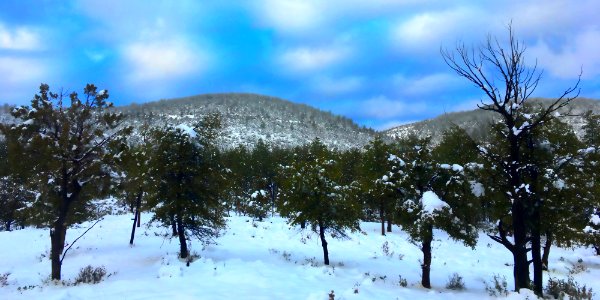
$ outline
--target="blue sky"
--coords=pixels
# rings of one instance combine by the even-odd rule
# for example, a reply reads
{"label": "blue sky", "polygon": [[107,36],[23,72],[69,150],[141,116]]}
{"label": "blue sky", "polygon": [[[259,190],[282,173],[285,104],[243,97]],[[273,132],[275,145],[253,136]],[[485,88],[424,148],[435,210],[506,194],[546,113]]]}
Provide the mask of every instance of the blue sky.
{"label": "blue sky", "polygon": [[600,99],[600,2],[595,0],[454,1],[438,0],[322,0],[158,1],[84,0],[79,1],[21,0],[2,0],[0,6],[0,103],[28,104],[41,82],[48,83],[54,90],[79,91],[89,82],[110,91],[112,101],[118,105],[215,92],[250,92],[270,95],[313,106],[352,118],[360,124],[380,129],[449,112],[474,108],[482,95],[479,91],[453,73],[444,63],[439,53],[440,47],[453,48],[459,40],[477,46],[489,34],[506,37],[506,26],[511,20],[517,35],[527,46],[528,62],[544,69],[543,80],[537,91],[536,96],[553,97],[574,83],[582,67],[582,96]]}

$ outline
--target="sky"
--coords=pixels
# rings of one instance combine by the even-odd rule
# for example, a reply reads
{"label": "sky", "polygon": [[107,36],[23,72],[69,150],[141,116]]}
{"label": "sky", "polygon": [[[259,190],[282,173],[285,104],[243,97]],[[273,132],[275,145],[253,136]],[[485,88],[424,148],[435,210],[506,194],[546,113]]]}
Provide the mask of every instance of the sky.
{"label": "sky", "polygon": [[449,112],[473,109],[483,96],[479,90],[450,70],[440,55],[440,48],[453,50],[459,41],[477,48],[490,34],[505,42],[507,35],[507,25],[511,22],[516,35],[526,46],[526,64],[543,69],[542,81],[534,96],[555,97],[574,84],[581,72],[581,96],[600,99],[600,0],[538,0],[475,1],[421,0],[304,0],[203,1],[99,0],[62,1],[40,0],[2,0],[0,4],[0,104],[28,105],[41,83],[48,83],[53,91],[82,91],[87,82],[109,91],[112,103],[123,105],[208,93],[245,92],[274,96],[346,116],[363,125],[379,130]]}

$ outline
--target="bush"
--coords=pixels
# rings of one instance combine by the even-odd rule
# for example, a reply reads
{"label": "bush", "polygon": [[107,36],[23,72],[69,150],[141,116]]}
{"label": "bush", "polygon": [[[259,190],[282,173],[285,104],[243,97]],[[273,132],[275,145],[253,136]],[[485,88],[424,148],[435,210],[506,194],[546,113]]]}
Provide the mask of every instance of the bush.
{"label": "bush", "polygon": [[398,284],[402,287],[406,287],[408,286],[407,279],[403,278],[400,274],[399,277],[399,279]]}
{"label": "bush", "polygon": [[549,278],[548,283],[545,290],[546,294],[553,296],[556,299],[565,299],[567,295],[569,299],[587,299],[591,300],[594,294],[591,288],[588,289],[584,284],[581,288],[578,283],[574,281],[573,277],[569,276],[567,280],[563,280],[554,278]]}
{"label": "bush", "polygon": [[81,283],[87,283],[96,284],[103,280],[107,273],[105,267],[98,267],[94,268],[90,265],[88,265],[80,270],[80,271],[74,282],[74,285],[77,285]]}
{"label": "bush", "polygon": [[465,289],[465,285],[463,279],[458,273],[454,273],[449,279],[447,283],[446,284],[446,288],[452,290],[463,290]]}
{"label": "bush", "polygon": [[3,273],[5,274],[0,274],[0,287],[3,287],[8,286],[8,276],[11,274],[9,273]]}
{"label": "bush", "polygon": [[494,274],[493,278],[493,282],[489,285],[488,282],[484,282],[486,291],[487,291],[489,295],[494,297],[507,296],[508,294],[508,285],[505,276],[500,277],[500,275],[496,274]]}

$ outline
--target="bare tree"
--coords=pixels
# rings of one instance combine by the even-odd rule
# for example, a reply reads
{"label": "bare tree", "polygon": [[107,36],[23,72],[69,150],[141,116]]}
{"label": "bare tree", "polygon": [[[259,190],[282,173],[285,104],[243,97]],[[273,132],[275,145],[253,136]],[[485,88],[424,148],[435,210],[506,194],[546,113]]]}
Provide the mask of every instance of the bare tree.
{"label": "bare tree", "polygon": [[[491,238],[504,246],[513,254],[515,289],[530,288],[529,263],[534,262],[534,291],[541,296],[542,290],[542,267],[540,249],[540,237],[539,226],[541,201],[528,188],[528,181],[537,175],[535,168],[527,164],[521,152],[531,139],[532,131],[558,116],[556,112],[567,105],[579,95],[579,85],[581,74],[575,85],[565,90],[559,97],[554,99],[546,107],[540,104],[535,107],[528,101],[536,89],[543,74],[537,67],[537,62],[532,66],[527,65],[525,61],[526,47],[516,39],[512,25],[508,24],[508,44],[503,44],[496,38],[488,36],[485,43],[479,47],[468,47],[459,42],[453,52],[442,48],[441,53],[446,64],[460,76],[465,78],[482,90],[486,97],[477,105],[480,109],[494,112],[500,116],[500,123],[496,128],[503,138],[503,146],[507,155],[495,155],[485,147],[479,147],[481,154],[500,172],[505,184],[503,192],[505,204],[509,208],[498,221],[495,234],[490,234]],[[532,261],[528,260],[528,245],[531,241]],[[510,233],[513,237],[512,243],[507,237]]]}

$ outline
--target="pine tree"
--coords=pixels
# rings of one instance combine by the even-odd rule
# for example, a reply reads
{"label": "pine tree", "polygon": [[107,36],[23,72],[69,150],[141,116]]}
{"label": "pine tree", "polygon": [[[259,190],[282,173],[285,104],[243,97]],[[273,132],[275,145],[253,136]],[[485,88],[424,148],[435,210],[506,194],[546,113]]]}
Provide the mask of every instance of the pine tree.
{"label": "pine tree", "polygon": [[[414,135],[400,141],[400,152],[391,159],[397,164],[392,172],[401,196],[400,214],[397,219],[399,223],[409,234],[411,241],[419,247],[423,253],[422,270],[422,286],[431,289],[430,274],[432,259],[432,246],[434,229],[440,229],[446,231],[452,238],[462,241],[465,245],[474,247],[477,237],[476,218],[477,206],[474,201],[471,184],[465,176],[465,165],[441,163],[434,160],[430,138],[419,138]],[[447,142],[442,145],[451,145]],[[450,152],[445,149],[441,152]]]}
{"label": "pine tree", "polygon": [[109,95],[106,90],[98,91],[94,85],[88,84],[84,89],[84,98],[80,99],[76,92],[69,94],[69,104],[65,103],[65,95],[50,92],[49,86],[43,83],[31,103],[31,107],[23,106],[13,110],[12,115],[21,122],[13,126],[3,126],[2,130],[6,136],[14,135],[20,151],[14,155],[30,165],[20,170],[29,176],[28,184],[41,195],[33,204],[38,214],[34,216],[40,224],[50,225],[51,249],[52,279],[60,280],[67,228],[75,222],[85,220],[91,216],[94,208],[90,201],[107,192],[111,181],[111,169],[115,164],[114,153],[107,151],[115,144],[120,144],[129,130],[119,128],[122,117],[106,109],[113,105],[106,101]]}
{"label": "pine tree", "polygon": [[150,165],[154,186],[148,198],[148,203],[152,208],[154,215],[153,220],[161,223],[166,227],[172,227],[176,231],[180,246],[180,258],[187,258],[189,254],[188,242],[190,234],[204,243],[210,243],[225,226],[225,211],[221,201],[224,184],[223,171],[220,161],[218,150],[214,144],[217,130],[220,126],[218,119],[212,119],[204,118],[197,131],[187,126],[170,127],[152,132],[152,141],[156,147],[152,153]]}
{"label": "pine tree", "polygon": [[389,173],[392,167],[392,162],[389,158],[391,149],[389,145],[386,145],[379,135],[365,146],[361,168],[361,183],[362,195],[366,200],[367,204],[366,206],[379,212],[379,220],[381,224],[381,234],[384,235],[386,231],[385,224],[386,220],[391,222],[394,209],[396,205],[397,193],[395,186],[390,180],[393,174]]}
{"label": "pine tree", "polygon": [[600,164],[600,116],[596,115],[591,112],[587,112],[584,116],[585,123],[584,128],[584,137],[583,142],[586,147],[579,152],[584,154],[584,162],[582,166],[582,172],[586,184],[585,189],[588,193],[588,199],[594,206],[592,210],[587,212],[586,221],[586,226],[584,229],[584,244],[591,246],[595,249],[597,255],[600,255],[600,168],[598,167]]}
{"label": "pine tree", "polygon": [[359,229],[360,206],[352,196],[353,186],[345,186],[338,183],[341,176],[336,159],[336,155],[329,150],[317,139],[310,144],[305,157],[297,157],[290,166],[285,167],[283,171],[287,179],[282,186],[283,200],[280,210],[281,215],[287,217],[291,225],[300,225],[305,222],[310,226],[311,230],[319,235],[323,251],[325,265],[330,265],[328,247],[326,239],[326,233],[330,233],[334,238],[346,238],[348,230],[354,231]]}
{"label": "pine tree", "polygon": [[27,205],[31,204],[35,198],[35,194],[24,185],[24,180],[18,176],[19,172],[13,171],[13,168],[16,164],[9,159],[8,150],[8,146],[6,140],[0,140],[0,208],[0,220],[4,225],[4,230],[9,231],[13,229],[12,225],[18,222],[20,226],[25,226],[26,211]]}

